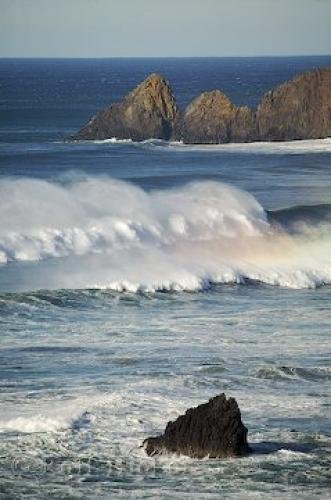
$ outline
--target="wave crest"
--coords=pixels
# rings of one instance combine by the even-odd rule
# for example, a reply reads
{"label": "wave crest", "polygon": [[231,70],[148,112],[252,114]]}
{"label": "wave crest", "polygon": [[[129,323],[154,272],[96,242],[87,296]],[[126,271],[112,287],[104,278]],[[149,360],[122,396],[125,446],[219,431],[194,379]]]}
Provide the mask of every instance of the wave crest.
{"label": "wave crest", "polygon": [[[46,269],[44,287],[68,287],[72,288],[99,287],[133,291],[174,290],[199,290],[207,287],[212,283],[241,283],[248,279],[275,285],[294,287],[311,287],[331,282],[331,269],[329,220],[319,224],[314,217],[313,223],[305,216],[306,211],[301,211],[302,225],[296,224],[294,232],[284,223],[285,211],[271,218],[253,196],[232,186],[217,182],[197,182],[178,189],[148,192],[128,183],[108,178],[91,177],[64,185],[38,180],[27,179],[2,181],[0,185],[0,261],[4,264],[17,261],[43,262],[43,273]],[[33,276],[29,275],[30,281],[29,289],[34,288]],[[48,266],[49,257],[57,264]]]}

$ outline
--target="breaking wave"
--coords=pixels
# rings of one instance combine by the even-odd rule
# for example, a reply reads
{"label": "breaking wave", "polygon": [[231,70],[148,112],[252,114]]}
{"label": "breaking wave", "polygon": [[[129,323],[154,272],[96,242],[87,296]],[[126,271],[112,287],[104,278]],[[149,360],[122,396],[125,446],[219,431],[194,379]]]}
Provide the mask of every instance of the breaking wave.
{"label": "breaking wave", "polygon": [[2,420],[0,420],[0,433],[11,432],[29,433],[50,432],[54,432],[59,430],[63,430],[74,427],[75,429],[84,423],[89,422],[89,417],[88,413],[84,413],[80,414],[78,413],[71,415],[48,415],[38,414],[27,416],[19,416]]}
{"label": "breaking wave", "polygon": [[77,140],[72,142],[76,143],[85,143],[104,144],[127,144],[136,143],[131,139],[119,139],[115,137],[111,137],[113,138],[104,139],[86,140]]}
{"label": "breaking wave", "polygon": [[257,370],[256,375],[259,378],[266,379],[279,380],[300,379],[312,381],[326,381],[331,379],[331,369],[327,367],[316,367],[306,368],[302,367],[280,366],[272,366],[263,366]]}
{"label": "breaking wave", "polygon": [[81,143],[124,145],[131,145],[150,149],[161,148],[167,149],[168,151],[181,152],[197,151],[202,152],[218,151],[226,153],[275,154],[295,154],[318,153],[331,153],[331,138],[274,142],[231,143],[223,144],[188,144],[178,141],[167,141],[159,139],[148,139],[140,142],[136,142],[131,139],[118,139],[112,136],[112,138],[100,140],[78,141],[74,142]]}
{"label": "breaking wave", "polygon": [[[254,197],[246,192],[226,184],[208,181],[191,183],[184,187],[169,190],[146,192],[131,184],[106,177],[91,177],[83,179],[75,179],[65,185],[33,179],[3,180],[0,184],[0,261],[5,268],[18,262],[38,262],[42,267],[33,267],[26,275],[27,288],[109,288],[120,291],[201,290],[213,283],[242,283],[248,280],[295,288],[314,287],[331,282],[330,206],[299,207],[267,213]],[[35,282],[36,273],[39,281]]]}
{"label": "breaking wave", "polygon": [[222,151],[226,153],[230,153],[271,154],[295,154],[318,153],[330,153],[331,149],[331,138],[327,138],[325,139],[297,140],[293,141],[265,142],[239,143],[234,143],[210,145],[193,145],[176,142],[170,142],[168,145],[169,149],[186,152],[191,150],[194,151],[204,151],[208,152],[213,151]]}

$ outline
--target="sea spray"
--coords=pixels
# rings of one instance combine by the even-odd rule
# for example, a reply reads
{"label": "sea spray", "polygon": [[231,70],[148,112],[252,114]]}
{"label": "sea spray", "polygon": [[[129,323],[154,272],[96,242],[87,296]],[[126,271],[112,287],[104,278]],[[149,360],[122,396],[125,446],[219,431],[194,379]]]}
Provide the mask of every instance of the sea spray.
{"label": "sea spray", "polygon": [[[129,183],[106,177],[92,176],[82,179],[76,177],[64,184],[31,179],[3,179],[0,184],[0,259],[4,266],[12,262],[39,262],[41,267],[25,268],[25,278],[29,283],[28,287],[66,288],[105,287],[121,291],[188,290],[192,291],[206,288],[212,283],[239,283],[249,280],[297,288],[317,286],[331,281],[330,227],[328,223],[310,225],[304,221],[292,232],[276,221],[270,222],[265,210],[251,194],[227,184],[212,181],[194,182],[180,188],[147,192]],[[43,274],[44,281],[35,281],[34,274]]]}

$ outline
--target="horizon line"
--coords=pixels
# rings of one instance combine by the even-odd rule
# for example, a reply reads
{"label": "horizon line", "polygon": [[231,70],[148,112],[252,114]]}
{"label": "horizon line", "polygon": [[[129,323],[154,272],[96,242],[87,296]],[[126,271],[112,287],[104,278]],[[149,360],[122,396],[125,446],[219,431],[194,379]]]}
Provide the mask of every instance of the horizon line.
{"label": "horizon line", "polygon": [[303,57],[331,57],[331,53],[314,53],[310,54],[277,54],[269,55],[271,54],[259,55],[219,55],[189,56],[182,55],[184,56],[21,56],[17,55],[13,56],[0,56],[0,59],[66,59],[70,60],[77,59],[143,59],[219,59],[242,58],[280,58]]}

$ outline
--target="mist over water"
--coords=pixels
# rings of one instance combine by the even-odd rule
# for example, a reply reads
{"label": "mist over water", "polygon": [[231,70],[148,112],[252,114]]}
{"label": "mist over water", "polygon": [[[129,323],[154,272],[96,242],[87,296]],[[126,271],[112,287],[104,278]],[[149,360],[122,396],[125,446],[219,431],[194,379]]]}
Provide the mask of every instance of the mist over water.
{"label": "mist over water", "polygon": [[[43,288],[77,288],[106,287],[117,290],[197,290],[205,288],[211,283],[243,282],[247,279],[296,288],[309,287],[329,283],[331,278],[331,263],[330,240],[326,226],[316,223],[311,227],[304,218],[296,224],[296,234],[290,234],[278,224],[270,223],[263,208],[251,194],[225,183],[208,181],[194,182],[179,188],[147,192],[132,184],[106,177],[99,178],[91,176],[80,180],[75,178],[64,185],[34,179],[2,180],[0,186],[0,257],[3,265],[16,261],[41,261],[48,280],[43,282]],[[39,285],[34,283],[35,267],[24,286],[33,289]],[[47,268],[48,259],[56,259],[55,265],[50,263],[51,270]]]}

